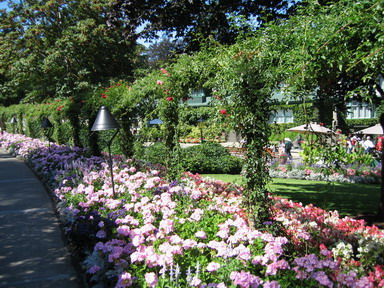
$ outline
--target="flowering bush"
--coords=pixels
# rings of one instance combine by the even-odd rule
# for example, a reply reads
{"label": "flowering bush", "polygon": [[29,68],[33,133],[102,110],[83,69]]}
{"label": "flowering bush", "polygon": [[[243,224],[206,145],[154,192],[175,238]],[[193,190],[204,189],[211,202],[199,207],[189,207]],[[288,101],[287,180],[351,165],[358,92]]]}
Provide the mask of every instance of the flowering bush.
{"label": "flowering bush", "polygon": [[278,160],[274,159],[269,163],[269,173],[272,178],[282,178],[297,179],[339,182],[356,183],[379,183],[381,180],[381,166],[380,164],[375,167],[371,166],[357,165],[341,166],[337,168],[329,167],[319,164],[309,165],[305,165],[302,163],[293,163],[289,161],[283,165],[279,164]]}
{"label": "flowering bush", "polygon": [[375,227],[366,227],[363,221],[340,217],[336,211],[328,212],[310,205],[306,206],[289,200],[271,196],[273,216],[260,231],[251,229],[247,222],[246,213],[242,207],[242,187],[208,179],[203,179],[198,175],[185,173],[179,182],[167,182],[163,176],[163,172],[150,164],[114,156],[115,183],[117,198],[113,198],[108,166],[104,158],[86,156],[85,150],[53,145],[48,150],[47,143],[22,136],[5,133],[0,138],[0,147],[13,150],[15,154],[26,159],[32,168],[48,182],[57,201],[57,206],[65,225],[65,232],[84,258],[83,264],[91,284],[100,287],[301,287],[383,287],[383,273],[384,233]]}

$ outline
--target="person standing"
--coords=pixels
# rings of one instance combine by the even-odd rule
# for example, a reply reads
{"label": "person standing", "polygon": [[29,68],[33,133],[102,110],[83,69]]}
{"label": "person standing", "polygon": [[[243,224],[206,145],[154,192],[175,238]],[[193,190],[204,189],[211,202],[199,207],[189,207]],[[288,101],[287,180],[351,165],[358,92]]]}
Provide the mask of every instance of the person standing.
{"label": "person standing", "polygon": [[287,154],[288,158],[288,159],[292,160],[291,150],[293,145],[293,143],[292,143],[290,138],[285,138],[284,141],[285,141],[284,146],[285,150],[285,154]]}
{"label": "person standing", "polygon": [[369,135],[363,143],[363,147],[365,151],[365,153],[370,153],[375,147],[375,146],[371,140],[371,138]]}

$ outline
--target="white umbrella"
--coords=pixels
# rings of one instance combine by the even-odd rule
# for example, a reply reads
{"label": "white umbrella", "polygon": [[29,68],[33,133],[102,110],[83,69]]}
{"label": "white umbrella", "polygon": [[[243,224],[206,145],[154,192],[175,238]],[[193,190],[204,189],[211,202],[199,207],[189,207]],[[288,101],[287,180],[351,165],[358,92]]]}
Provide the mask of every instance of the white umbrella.
{"label": "white umbrella", "polygon": [[326,133],[332,133],[332,130],[325,127],[319,124],[315,123],[308,123],[310,124],[305,124],[295,127],[287,129],[287,131],[302,133],[307,134]]}
{"label": "white umbrella", "polygon": [[372,135],[380,135],[384,134],[383,131],[382,126],[380,124],[376,124],[376,125],[366,128],[356,132],[354,133],[358,133]]}

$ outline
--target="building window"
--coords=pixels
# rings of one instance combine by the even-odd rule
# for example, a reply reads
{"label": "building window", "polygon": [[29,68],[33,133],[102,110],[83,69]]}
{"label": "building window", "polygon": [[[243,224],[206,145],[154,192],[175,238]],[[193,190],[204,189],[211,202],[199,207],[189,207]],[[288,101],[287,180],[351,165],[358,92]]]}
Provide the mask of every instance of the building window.
{"label": "building window", "polygon": [[280,123],[278,124],[285,123],[293,123],[293,112],[291,109],[285,110],[280,110],[280,109],[270,116],[269,123]]}
{"label": "building window", "polygon": [[374,112],[374,106],[369,104],[365,102],[352,101],[348,103],[347,104],[347,110],[348,112],[347,119],[368,119],[373,118],[375,117]]}

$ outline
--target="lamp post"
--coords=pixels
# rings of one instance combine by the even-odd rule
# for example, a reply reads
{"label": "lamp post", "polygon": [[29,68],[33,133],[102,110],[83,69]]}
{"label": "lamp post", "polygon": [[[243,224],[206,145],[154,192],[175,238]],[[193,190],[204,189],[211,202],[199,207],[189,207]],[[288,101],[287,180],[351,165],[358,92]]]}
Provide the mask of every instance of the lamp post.
{"label": "lamp post", "polygon": [[10,121],[11,125],[12,123],[13,129],[13,134],[15,134],[15,126],[17,122],[17,120],[15,116],[13,116]]}
{"label": "lamp post", "polygon": [[116,131],[108,143],[109,161],[109,166],[111,175],[113,198],[115,198],[114,178],[113,177],[113,165],[111,151],[111,145],[114,138],[117,134],[120,127],[120,126],[116,120],[110,112],[107,107],[103,106],[101,106],[95,121],[92,126],[91,131],[100,131],[117,129]]}
{"label": "lamp post", "polygon": [[50,149],[50,139],[52,132],[53,131],[49,128],[53,128],[53,124],[51,123],[47,117],[43,117],[42,121],[41,126],[44,130],[45,132],[46,130],[46,136],[48,139],[49,144],[48,148]]}
{"label": "lamp post", "polygon": [[204,123],[203,125],[204,119],[202,117],[196,121],[200,122],[198,124],[199,130],[200,128],[201,139],[201,143],[205,142],[204,141],[203,134]]}
{"label": "lamp post", "polygon": [[4,131],[3,132],[4,128],[4,125],[2,120],[0,117],[0,134],[2,135]]}

